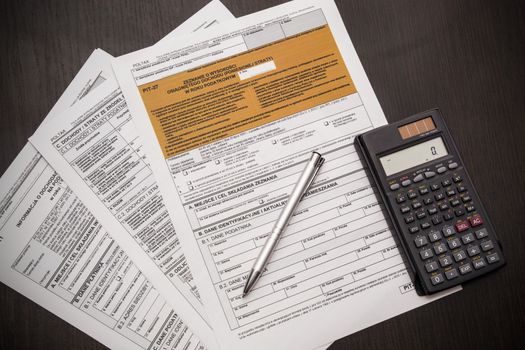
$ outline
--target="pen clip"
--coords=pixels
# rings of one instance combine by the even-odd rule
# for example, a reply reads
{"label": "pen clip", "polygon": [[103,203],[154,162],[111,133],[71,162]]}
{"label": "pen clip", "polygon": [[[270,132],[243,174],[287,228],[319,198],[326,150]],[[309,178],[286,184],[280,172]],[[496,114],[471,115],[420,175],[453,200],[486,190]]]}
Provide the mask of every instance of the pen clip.
{"label": "pen clip", "polygon": [[321,157],[316,163],[315,166],[315,170],[310,178],[308,183],[305,187],[303,194],[302,193],[301,197],[305,195],[308,190],[313,182],[325,160],[325,159]]}

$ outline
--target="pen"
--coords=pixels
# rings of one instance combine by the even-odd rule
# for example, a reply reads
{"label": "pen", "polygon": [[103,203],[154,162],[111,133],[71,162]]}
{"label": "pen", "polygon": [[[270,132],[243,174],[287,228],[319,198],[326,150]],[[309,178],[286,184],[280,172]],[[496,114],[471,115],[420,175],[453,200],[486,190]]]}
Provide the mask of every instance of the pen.
{"label": "pen", "polygon": [[290,195],[287,202],[274,226],[274,227],[265,244],[262,250],[258,256],[248,276],[243,292],[242,297],[246,296],[253,287],[262,273],[281,235],[288,223],[301,199],[308,189],[316,176],[325,159],[318,152],[313,152],[312,155]]}

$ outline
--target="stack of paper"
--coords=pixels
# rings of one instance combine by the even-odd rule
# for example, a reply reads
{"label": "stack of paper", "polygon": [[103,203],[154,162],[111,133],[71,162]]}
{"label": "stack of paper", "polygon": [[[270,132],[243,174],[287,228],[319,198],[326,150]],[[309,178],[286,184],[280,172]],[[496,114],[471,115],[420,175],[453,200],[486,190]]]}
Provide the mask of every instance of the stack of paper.
{"label": "stack of paper", "polygon": [[[333,1],[294,1],[235,20],[221,2],[213,1],[154,46],[116,58],[96,49],[32,138],[0,180],[0,279],[5,283],[113,349],[313,349],[443,296],[417,297],[381,208],[352,144],[356,133],[387,123]],[[327,162],[299,206],[256,289],[245,298],[240,297],[245,279],[311,150],[320,150]]]}

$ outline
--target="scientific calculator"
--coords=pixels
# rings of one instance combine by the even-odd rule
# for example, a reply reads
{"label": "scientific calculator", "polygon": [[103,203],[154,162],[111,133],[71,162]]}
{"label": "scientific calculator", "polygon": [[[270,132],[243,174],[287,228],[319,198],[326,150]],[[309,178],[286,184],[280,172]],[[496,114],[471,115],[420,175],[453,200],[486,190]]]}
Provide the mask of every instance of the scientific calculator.
{"label": "scientific calculator", "polygon": [[462,283],[505,265],[502,249],[494,229],[475,189],[457,149],[439,111],[435,109],[410,117],[398,122],[374,129],[356,137],[356,146],[369,168],[397,234],[397,240],[405,250],[407,266],[419,294],[431,294]]}

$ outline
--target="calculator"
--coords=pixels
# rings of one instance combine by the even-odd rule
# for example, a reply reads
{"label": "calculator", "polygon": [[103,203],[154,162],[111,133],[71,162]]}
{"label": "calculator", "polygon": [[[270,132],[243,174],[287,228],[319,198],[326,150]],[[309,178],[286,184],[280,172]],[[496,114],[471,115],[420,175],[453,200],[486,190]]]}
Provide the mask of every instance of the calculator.
{"label": "calculator", "polygon": [[391,219],[396,240],[405,252],[405,261],[419,295],[431,294],[452,287],[496,269],[505,264],[500,243],[486,211],[483,206],[439,110],[434,109],[367,132],[356,137],[355,145],[369,170]]}

